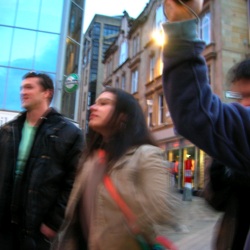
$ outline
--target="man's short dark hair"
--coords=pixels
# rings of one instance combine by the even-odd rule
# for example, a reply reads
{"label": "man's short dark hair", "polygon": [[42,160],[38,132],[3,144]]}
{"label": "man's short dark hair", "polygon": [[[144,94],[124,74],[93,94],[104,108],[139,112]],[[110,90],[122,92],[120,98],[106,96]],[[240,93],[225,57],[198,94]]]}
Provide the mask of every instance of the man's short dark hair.
{"label": "man's short dark hair", "polygon": [[39,84],[40,82],[40,84],[43,88],[45,90],[51,90],[51,94],[50,103],[53,97],[54,91],[54,86],[53,81],[50,76],[44,73],[30,72],[26,73],[22,78],[23,80],[29,78],[35,77],[40,79]]}
{"label": "man's short dark hair", "polygon": [[238,63],[231,68],[228,73],[228,81],[232,83],[236,82],[242,79],[250,79],[250,59],[248,58]]}

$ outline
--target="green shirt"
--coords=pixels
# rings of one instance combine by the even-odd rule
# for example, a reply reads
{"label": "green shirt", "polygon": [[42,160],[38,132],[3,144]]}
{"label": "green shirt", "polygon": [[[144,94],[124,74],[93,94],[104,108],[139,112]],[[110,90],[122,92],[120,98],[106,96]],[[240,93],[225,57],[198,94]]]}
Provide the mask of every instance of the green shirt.
{"label": "green shirt", "polygon": [[18,155],[17,160],[16,175],[22,175],[23,171],[24,173],[25,165],[29,156],[30,152],[34,139],[37,127],[29,125],[27,121],[25,121],[24,124],[22,131],[22,137],[19,146]]}

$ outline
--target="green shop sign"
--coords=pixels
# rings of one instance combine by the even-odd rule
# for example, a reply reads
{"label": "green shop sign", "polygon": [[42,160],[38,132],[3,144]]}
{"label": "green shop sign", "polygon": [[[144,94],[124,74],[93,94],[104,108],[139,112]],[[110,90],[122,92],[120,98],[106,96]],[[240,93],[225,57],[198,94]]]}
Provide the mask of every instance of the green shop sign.
{"label": "green shop sign", "polygon": [[77,74],[73,73],[69,75],[68,75],[66,79],[64,84],[65,90],[66,92],[71,93],[76,91],[78,87],[79,83],[79,76]]}

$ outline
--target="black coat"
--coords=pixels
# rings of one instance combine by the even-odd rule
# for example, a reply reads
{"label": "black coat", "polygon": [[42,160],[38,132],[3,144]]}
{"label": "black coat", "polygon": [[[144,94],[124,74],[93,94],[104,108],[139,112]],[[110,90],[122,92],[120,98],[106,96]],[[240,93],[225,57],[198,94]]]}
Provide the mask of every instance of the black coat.
{"label": "black coat", "polygon": [[208,179],[203,192],[204,197],[211,206],[218,211],[224,212],[219,223],[219,227],[217,228],[217,232],[214,249],[222,250],[226,249],[237,250],[243,249],[249,229],[250,221],[250,205],[247,199],[250,191],[250,178],[244,173],[236,172],[232,167],[228,167],[221,163],[215,160],[212,163],[208,168],[206,172]]}
{"label": "black coat", "polygon": [[13,216],[18,218],[18,222],[25,231],[31,234],[39,229],[41,224],[44,223],[55,231],[57,231],[62,223],[67,202],[73,183],[78,160],[83,147],[83,136],[82,131],[52,108],[46,116],[41,118],[41,121],[37,129],[33,144],[25,168],[24,174],[20,186],[13,192],[14,175],[17,159],[18,149],[21,138],[21,132],[26,116],[25,112],[12,121],[2,126],[0,130],[0,212],[0,230],[10,223]]}

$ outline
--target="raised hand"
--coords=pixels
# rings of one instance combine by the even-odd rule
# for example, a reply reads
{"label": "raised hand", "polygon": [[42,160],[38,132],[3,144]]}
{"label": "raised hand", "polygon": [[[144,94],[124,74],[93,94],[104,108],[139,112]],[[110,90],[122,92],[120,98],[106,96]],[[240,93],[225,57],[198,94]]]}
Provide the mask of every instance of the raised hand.
{"label": "raised hand", "polygon": [[[183,21],[194,18],[201,12],[203,4],[203,0],[165,0],[164,3],[164,12],[169,22]],[[183,2],[184,4],[181,3]]]}

